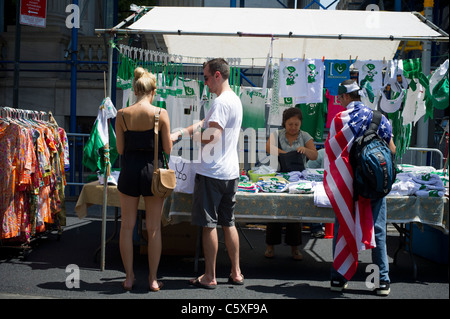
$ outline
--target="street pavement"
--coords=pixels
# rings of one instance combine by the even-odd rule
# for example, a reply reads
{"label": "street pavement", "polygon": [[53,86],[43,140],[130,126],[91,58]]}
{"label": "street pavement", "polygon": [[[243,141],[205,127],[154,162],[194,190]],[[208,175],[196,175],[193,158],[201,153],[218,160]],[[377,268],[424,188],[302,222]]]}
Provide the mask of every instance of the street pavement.
{"label": "street pavement", "polygon": [[[136,246],[134,267],[137,281],[132,291],[127,292],[122,289],[121,284],[125,277],[121,261],[117,237],[107,245],[105,270],[101,272],[99,260],[93,256],[101,241],[101,207],[95,206],[89,208],[89,218],[79,219],[74,212],[75,203],[67,202],[68,213],[67,226],[59,239],[54,233],[34,242],[32,250],[23,256],[18,250],[0,249],[0,299],[134,299],[157,300],[164,303],[168,300],[177,300],[176,307],[171,309],[177,313],[183,311],[199,311],[192,306],[197,305],[240,301],[239,306],[234,305],[227,308],[225,303],[220,311],[227,313],[225,309],[239,313],[241,311],[255,312],[254,307],[248,310],[248,304],[258,303],[259,310],[277,300],[283,305],[286,301],[291,307],[299,299],[319,300],[340,299],[348,300],[377,299],[449,299],[449,265],[439,264],[418,256],[414,258],[418,268],[418,277],[414,279],[410,255],[403,250],[399,254],[397,265],[393,265],[393,257],[399,243],[398,233],[390,226],[388,234],[388,252],[390,264],[391,292],[388,297],[378,297],[365,284],[370,273],[365,270],[371,263],[370,251],[360,253],[357,272],[343,293],[331,292],[329,288],[329,275],[332,262],[331,249],[331,239],[314,239],[307,230],[303,232],[302,261],[295,261],[290,258],[290,247],[284,245],[276,246],[274,259],[264,258],[265,242],[265,227],[241,226],[250,243],[240,236],[242,272],[245,276],[245,286],[236,286],[226,283],[231,268],[224,244],[220,243],[217,264],[218,287],[214,290],[199,289],[189,285],[188,280],[202,273],[204,260],[200,260],[198,274],[194,270],[194,259],[193,255],[181,256],[162,255],[158,276],[164,284],[163,290],[155,293],[148,290],[148,264],[146,255],[141,255]],[[114,231],[113,209],[108,208],[107,237]],[[245,301],[246,306],[239,309],[241,301]]]}

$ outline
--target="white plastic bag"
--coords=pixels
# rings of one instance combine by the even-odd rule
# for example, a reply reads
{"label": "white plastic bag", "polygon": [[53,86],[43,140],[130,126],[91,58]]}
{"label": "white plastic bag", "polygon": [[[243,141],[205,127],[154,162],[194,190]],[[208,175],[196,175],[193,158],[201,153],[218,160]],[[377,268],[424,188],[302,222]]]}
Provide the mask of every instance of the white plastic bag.
{"label": "white plastic bag", "polygon": [[174,190],[175,192],[191,194],[193,193],[194,189],[196,170],[195,164],[191,161],[178,156],[171,155],[169,162],[169,168],[174,170],[177,180],[177,184]]}

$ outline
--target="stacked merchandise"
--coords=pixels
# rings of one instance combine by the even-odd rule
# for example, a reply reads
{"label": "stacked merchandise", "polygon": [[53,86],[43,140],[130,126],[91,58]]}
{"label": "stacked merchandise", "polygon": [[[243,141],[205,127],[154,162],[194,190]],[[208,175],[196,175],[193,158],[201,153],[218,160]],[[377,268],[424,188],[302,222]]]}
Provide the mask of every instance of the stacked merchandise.
{"label": "stacked merchandise", "polygon": [[61,231],[61,227],[66,225],[66,217],[64,197],[64,189],[66,184],[65,171],[69,164],[68,145],[66,134],[58,125],[50,113],[48,121],[44,121],[45,114],[31,111],[16,110],[6,107],[1,109],[0,124],[0,182],[0,238],[2,246],[8,243],[20,244],[29,243],[35,236],[55,227]]}
{"label": "stacked merchandise", "polygon": [[449,186],[449,177],[448,172],[441,170],[437,170],[432,167],[415,166],[411,165],[402,164],[397,167],[399,172],[397,175],[396,180],[389,195],[404,196],[431,197],[442,197],[446,195],[448,196]]}
{"label": "stacked merchandise", "polygon": [[[276,176],[264,176],[265,173],[274,171],[264,166],[262,166],[249,172],[256,174],[260,173],[257,181],[252,181],[241,174],[238,191],[257,193],[278,193],[301,194],[313,194],[315,207],[332,207],[324,190],[323,184],[324,170],[308,168],[301,172],[297,171],[286,173],[276,173]],[[426,167],[402,164],[397,167],[398,174],[389,196],[406,196],[429,197],[442,197],[448,194],[449,177],[447,172],[443,170],[437,170],[432,167]]]}

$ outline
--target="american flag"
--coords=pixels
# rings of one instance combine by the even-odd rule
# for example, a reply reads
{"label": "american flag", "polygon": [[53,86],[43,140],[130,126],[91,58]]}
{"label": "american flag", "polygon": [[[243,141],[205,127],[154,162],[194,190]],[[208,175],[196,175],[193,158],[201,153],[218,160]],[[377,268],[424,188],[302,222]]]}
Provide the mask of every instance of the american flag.
{"label": "american flag", "polygon": [[[349,159],[349,155],[351,147],[356,138],[362,135],[369,126],[372,119],[373,113],[370,109],[360,102],[351,102],[345,111],[337,114],[331,124],[329,135],[325,144],[326,154],[324,160],[324,187],[336,215],[339,225],[333,264],[334,268],[349,281],[356,271],[359,251],[375,247],[375,238],[373,228],[373,221],[370,200],[361,197],[355,204],[353,200],[353,171]],[[388,141],[390,140],[392,129],[389,123],[384,116],[379,127],[378,134]]]}

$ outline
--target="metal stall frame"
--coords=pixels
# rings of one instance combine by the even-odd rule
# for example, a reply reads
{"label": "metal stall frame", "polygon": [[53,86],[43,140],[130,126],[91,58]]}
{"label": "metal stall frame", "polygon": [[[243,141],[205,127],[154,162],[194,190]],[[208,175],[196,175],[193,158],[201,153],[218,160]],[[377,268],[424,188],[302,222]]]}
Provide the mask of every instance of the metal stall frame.
{"label": "metal stall frame", "polygon": [[[148,7],[144,6],[139,8],[136,12],[113,28],[109,29],[95,29],[96,34],[108,34],[110,37],[109,60],[108,95],[111,96],[112,92],[112,83],[113,45],[116,35],[121,34],[127,35],[132,34],[150,33],[156,35],[175,35],[182,36],[186,35],[193,36],[205,36],[251,38],[278,38],[295,39],[344,40],[397,41],[420,41],[449,42],[449,35],[444,31],[427,19],[422,16],[416,11],[411,13],[432,29],[442,36],[395,36],[391,35],[381,36],[365,36],[338,34],[325,34],[321,35],[301,34],[296,34],[292,32],[283,33],[265,34],[261,34],[241,32],[214,32],[205,30],[200,32],[194,31],[185,31],[181,30],[171,31],[160,31],[156,30],[150,31],[134,29],[127,29],[123,27],[135,18],[151,9],[159,7]],[[107,188],[105,182],[105,188],[103,205],[102,232],[102,270],[104,269],[105,259],[104,253],[105,249],[104,245],[105,237],[104,233],[106,225],[106,208]],[[233,10],[238,10],[242,8],[233,8]],[[200,10],[205,8],[195,8]],[[180,8],[174,7],[174,10]]]}

